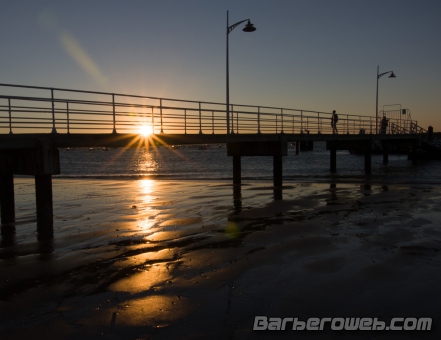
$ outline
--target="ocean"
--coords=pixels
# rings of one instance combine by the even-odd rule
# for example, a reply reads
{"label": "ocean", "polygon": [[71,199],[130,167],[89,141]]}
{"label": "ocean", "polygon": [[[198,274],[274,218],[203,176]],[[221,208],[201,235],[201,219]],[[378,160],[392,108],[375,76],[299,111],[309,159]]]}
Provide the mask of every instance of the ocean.
{"label": "ocean", "polygon": [[[227,156],[226,145],[188,145],[171,148],[162,146],[148,149],[140,148],[110,148],[106,150],[99,148],[92,148],[60,149],[61,174],[55,177],[80,178],[104,178],[122,179],[144,178],[174,180],[232,180],[232,158]],[[384,165],[382,155],[372,155],[372,175],[366,176],[364,172],[364,155],[352,155],[347,151],[337,151],[337,173],[331,174],[329,170],[330,164],[330,156],[324,142],[315,142],[313,151],[305,151],[295,156],[295,146],[288,145],[288,156],[283,157],[283,182],[327,182],[331,181],[354,182],[367,179],[374,182],[399,183],[441,183],[441,161],[419,161],[415,166],[407,159],[407,155],[389,155],[389,163]],[[242,157],[242,180],[272,181],[272,162],[271,157]]]}

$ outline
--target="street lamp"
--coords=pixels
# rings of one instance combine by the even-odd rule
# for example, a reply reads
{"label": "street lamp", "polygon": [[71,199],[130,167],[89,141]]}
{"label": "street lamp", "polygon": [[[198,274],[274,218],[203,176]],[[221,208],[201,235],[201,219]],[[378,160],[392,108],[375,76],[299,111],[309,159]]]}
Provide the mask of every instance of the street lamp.
{"label": "street lamp", "polygon": [[254,32],[256,29],[252,23],[251,24],[250,19],[246,19],[229,26],[228,11],[227,12],[227,32],[226,55],[226,103],[227,111],[226,109],[227,129],[227,134],[230,134],[230,114],[229,91],[229,40],[228,38],[231,31],[243,22],[248,21],[248,22],[243,30],[245,32]]}
{"label": "street lamp", "polygon": [[379,66],[377,66],[377,77],[376,96],[376,134],[378,134],[378,90],[379,78],[389,73],[390,73],[389,79],[390,78],[394,78],[396,77],[393,71],[389,71],[379,74]]}

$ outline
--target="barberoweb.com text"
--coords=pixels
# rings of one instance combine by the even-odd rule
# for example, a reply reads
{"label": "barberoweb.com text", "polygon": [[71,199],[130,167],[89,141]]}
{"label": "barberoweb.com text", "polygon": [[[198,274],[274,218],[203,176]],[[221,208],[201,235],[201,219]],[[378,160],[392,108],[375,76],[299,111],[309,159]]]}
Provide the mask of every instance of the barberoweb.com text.
{"label": "barberoweb.com text", "polygon": [[362,318],[343,318],[339,317],[331,318],[318,318],[312,317],[304,321],[291,317],[279,318],[281,317],[255,316],[253,330],[259,331],[270,330],[276,331],[281,330],[297,330],[318,331],[323,330],[327,327],[334,331],[349,330],[357,330],[378,331],[382,330],[401,331],[416,331],[414,330],[426,331],[431,330],[432,322],[432,318],[395,317],[388,323],[377,318],[364,317]]}

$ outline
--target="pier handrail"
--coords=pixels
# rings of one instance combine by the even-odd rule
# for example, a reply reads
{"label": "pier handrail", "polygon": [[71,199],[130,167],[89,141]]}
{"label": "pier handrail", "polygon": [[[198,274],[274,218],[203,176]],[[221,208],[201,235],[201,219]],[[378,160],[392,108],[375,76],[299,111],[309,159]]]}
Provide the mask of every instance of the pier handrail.
{"label": "pier handrail", "polygon": [[[226,129],[226,103],[189,100],[105,92],[10,84],[0,84],[0,134],[33,132],[40,133],[94,133],[137,133],[140,125],[150,125],[154,133],[210,134],[224,134]],[[332,113],[328,112],[267,106],[239,104],[230,104],[232,133],[254,134],[277,133],[305,133],[332,134],[331,120]],[[339,120],[337,124],[338,134],[357,134],[362,133],[375,134],[377,123],[375,117],[352,114],[339,113]],[[406,121],[404,126],[402,120],[390,119],[387,133],[413,133],[410,128],[417,123],[414,121]]]}

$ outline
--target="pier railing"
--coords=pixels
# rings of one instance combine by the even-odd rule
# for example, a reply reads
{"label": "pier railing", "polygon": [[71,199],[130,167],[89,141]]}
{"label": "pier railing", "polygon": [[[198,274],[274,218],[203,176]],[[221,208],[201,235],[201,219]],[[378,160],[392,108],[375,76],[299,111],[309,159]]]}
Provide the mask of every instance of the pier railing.
{"label": "pier railing", "polygon": [[[148,127],[153,133],[186,134],[224,134],[228,133],[235,134],[257,134],[292,133],[331,134],[333,131],[331,125],[332,112],[325,112],[285,108],[236,104],[230,106],[230,126],[227,130],[226,110],[225,103],[195,101],[90,91],[6,84],[0,84],[0,133],[138,133],[141,126]],[[359,115],[338,113],[337,129],[339,134],[374,134],[381,131],[380,124],[374,117]],[[386,132],[391,134],[418,133],[413,126],[417,126],[415,121],[396,119],[390,119]]]}

